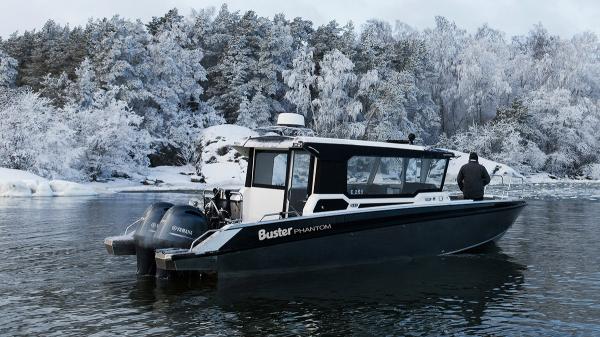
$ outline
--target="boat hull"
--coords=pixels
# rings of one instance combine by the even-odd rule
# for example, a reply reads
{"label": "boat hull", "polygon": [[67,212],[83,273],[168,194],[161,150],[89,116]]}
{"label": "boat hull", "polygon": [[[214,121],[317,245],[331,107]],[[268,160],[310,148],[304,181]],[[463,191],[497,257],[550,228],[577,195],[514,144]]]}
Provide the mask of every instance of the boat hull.
{"label": "boat hull", "polygon": [[[414,257],[450,254],[473,248],[498,239],[510,228],[525,205],[524,201],[506,201],[464,202],[460,204],[425,207],[402,207],[350,213],[341,213],[304,219],[293,218],[238,228],[238,232],[217,251],[201,254],[186,252],[157,255],[157,264],[160,268],[180,270],[201,270],[210,265],[221,276],[244,276],[259,273],[275,273],[317,269],[401,259],[410,259]],[[163,261],[168,256],[169,262]]]}

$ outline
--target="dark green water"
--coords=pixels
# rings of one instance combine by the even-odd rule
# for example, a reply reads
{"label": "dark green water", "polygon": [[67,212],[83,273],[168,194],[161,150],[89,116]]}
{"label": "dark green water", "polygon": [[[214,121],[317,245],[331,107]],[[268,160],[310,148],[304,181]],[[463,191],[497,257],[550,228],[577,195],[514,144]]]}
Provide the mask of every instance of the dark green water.
{"label": "dark green water", "polygon": [[[414,260],[408,263],[360,267],[282,277],[220,282],[158,282],[152,278],[139,279],[135,276],[135,258],[107,256],[102,243],[103,237],[121,232],[125,224],[138,217],[149,203],[160,200],[187,202],[188,196],[176,194],[126,194],[89,198],[0,199],[0,335],[82,335],[210,335],[217,336],[308,335],[437,336],[444,335],[529,336],[600,335],[600,202],[593,197],[573,199],[548,192],[540,197],[534,196],[516,223],[496,246],[474,253]],[[586,196],[600,195],[592,186]]]}

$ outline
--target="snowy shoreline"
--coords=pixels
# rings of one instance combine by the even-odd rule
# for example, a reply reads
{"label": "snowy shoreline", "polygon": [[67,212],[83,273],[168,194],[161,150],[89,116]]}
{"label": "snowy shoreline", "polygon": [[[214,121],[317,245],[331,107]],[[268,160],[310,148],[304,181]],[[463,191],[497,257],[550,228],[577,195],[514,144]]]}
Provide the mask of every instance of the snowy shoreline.
{"label": "snowy shoreline", "polygon": [[[243,186],[242,171],[236,172],[229,162],[210,165],[210,172],[219,172],[218,176],[206,177],[209,183],[199,182],[199,178],[193,166],[161,166],[148,169],[145,174],[135,174],[130,179],[121,178],[98,182],[78,183],[61,180],[49,180],[28,172],[0,167],[0,197],[29,197],[92,196],[116,193],[145,193],[168,192],[174,193],[191,192],[198,192],[218,186],[235,188]],[[526,184],[576,184],[580,183],[595,184],[600,184],[599,180],[583,180],[564,178],[552,179],[547,173],[541,173],[530,176],[524,176],[508,166],[481,158],[480,161],[490,173],[497,172],[492,177],[491,185]],[[465,153],[455,152],[457,156],[449,165],[446,181],[446,185],[455,185],[457,172],[469,156]]]}
{"label": "snowy shoreline", "polygon": [[[91,196],[114,193],[197,192],[216,187],[238,188],[244,185],[247,164],[240,154],[231,147],[249,137],[256,136],[256,132],[248,128],[235,125],[218,125],[204,129],[199,135],[198,144],[200,150],[197,166],[190,165],[180,166],[162,166],[146,168],[141,172],[134,173],[128,172],[129,178],[112,178],[101,181],[79,183],[62,180],[50,180],[26,171],[4,168],[0,167],[0,197],[44,197],[67,196]],[[480,157],[479,162],[486,168],[492,178],[491,185],[582,183],[600,183],[598,180],[554,179],[547,173],[540,173],[528,176],[524,176],[510,166]],[[463,152],[450,150],[455,156],[449,163],[446,178],[446,185],[455,186],[457,175],[462,165],[467,164],[469,155]]]}

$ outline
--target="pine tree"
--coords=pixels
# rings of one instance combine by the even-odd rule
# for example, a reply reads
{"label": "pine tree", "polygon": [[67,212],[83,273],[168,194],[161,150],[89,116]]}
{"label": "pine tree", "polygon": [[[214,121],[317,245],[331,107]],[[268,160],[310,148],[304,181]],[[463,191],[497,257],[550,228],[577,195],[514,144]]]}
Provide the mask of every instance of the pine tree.
{"label": "pine tree", "polygon": [[98,90],[98,84],[96,81],[96,77],[90,61],[86,58],[76,70],[77,80],[71,87],[70,92],[71,103],[75,104],[79,107],[84,109],[90,107],[93,103],[94,95]]}
{"label": "pine tree", "polygon": [[318,99],[313,100],[314,112],[312,120],[313,128],[318,135],[328,137],[356,137],[361,130],[357,130],[353,128],[354,124],[349,124],[355,121],[358,114],[362,111],[362,106],[359,101],[355,100],[351,92],[356,84],[357,77],[352,71],[354,66],[351,60],[338,50],[334,50],[324,56],[320,64],[321,74],[317,78],[317,86],[319,93]]}
{"label": "pine tree", "polygon": [[461,102],[458,92],[458,67],[460,63],[459,55],[468,42],[468,37],[465,31],[458,28],[454,22],[450,22],[446,18],[437,16],[436,19],[436,26],[432,29],[426,29],[424,33],[425,37],[425,41],[429,56],[433,73],[437,75],[432,81],[430,88],[432,98],[440,110],[441,124],[442,131],[451,134],[459,130],[464,113],[464,102]]}
{"label": "pine tree", "polygon": [[6,87],[11,88],[15,86],[18,72],[17,73],[18,64],[17,60],[9,56],[0,49],[0,87]]}
{"label": "pine tree", "polygon": [[258,56],[260,48],[260,40],[264,38],[265,30],[264,26],[258,19],[254,12],[248,11],[240,20],[237,26],[236,34],[232,39],[226,49],[221,63],[217,66],[220,77],[214,80],[215,89],[219,88],[219,93],[211,98],[208,102],[216,109],[222,111],[225,119],[229,122],[234,122],[237,118],[237,112],[243,97],[252,97],[260,90],[258,71]]}
{"label": "pine tree", "polygon": [[293,54],[292,45],[293,41],[288,24],[283,15],[276,15],[272,22],[265,23],[266,27],[266,36],[261,39],[257,65],[259,78],[257,92],[262,95],[268,100],[270,108],[269,115],[273,116],[285,110],[280,103],[283,101],[286,89],[283,79],[283,72],[292,67]]}
{"label": "pine tree", "polygon": [[251,101],[244,97],[241,103],[236,124],[253,129],[266,126],[271,124],[271,107],[267,98],[259,93],[253,97]]}
{"label": "pine tree", "polygon": [[292,63],[292,69],[284,71],[283,74],[286,84],[289,88],[284,97],[295,106],[296,112],[305,116],[310,120],[312,117],[312,102],[311,89],[316,85],[315,66],[313,59],[313,53],[311,49],[307,48],[301,48],[297,53]]}
{"label": "pine tree", "polygon": [[78,168],[92,180],[104,177],[109,177],[115,174],[140,170],[148,166],[149,161],[147,156],[150,152],[150,137],[147,131],[140,128],[143,119],[128,108],[125,102],[117,100],[116,95],[119,90],[118,88],[104,92],[99,90],[94,97],[94,103],[89,108],[78,111],[73,122],[78,133],[78,141],[83,147],[83,153]]}

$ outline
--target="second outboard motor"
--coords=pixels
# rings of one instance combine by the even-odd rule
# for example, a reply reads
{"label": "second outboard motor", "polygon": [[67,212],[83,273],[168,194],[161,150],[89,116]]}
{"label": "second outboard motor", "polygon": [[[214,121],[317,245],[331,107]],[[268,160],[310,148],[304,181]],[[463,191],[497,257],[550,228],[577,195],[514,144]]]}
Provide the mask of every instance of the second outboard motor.
{"label": "second outboard motor", "polygon": [[155,248],[156,248],[154,239],[155,233],[162,218],[169,209],[173,207],[173,204],[166,202],[157,202],[148,207],[145,212],[143,218],[144,220],[134,233],[134,238],[137,262],[137,271],[138,275],[154,275],[156,270],[155,259]]}
{"label": "second outboard motor", "polygon": [[[194,207],[185,205],[171,207],[163,217],[158,227],[154,237],[155,244],[159,248],[189,248],[194,240],[206,232],[209,228],[209,221],[202,211]],[[182,272],[178,272],[159,270],[157,277],[163,279],[180,278],[191,275]]]}
{"label": "second outboard motor", "polygon": [[186,205],[179,205],[170,208],[162,218],[154,237],[157,247],[162,248],[189,248],[193,241],[209,229],[209,225],[208,220],[202,211],[194,207]]}

